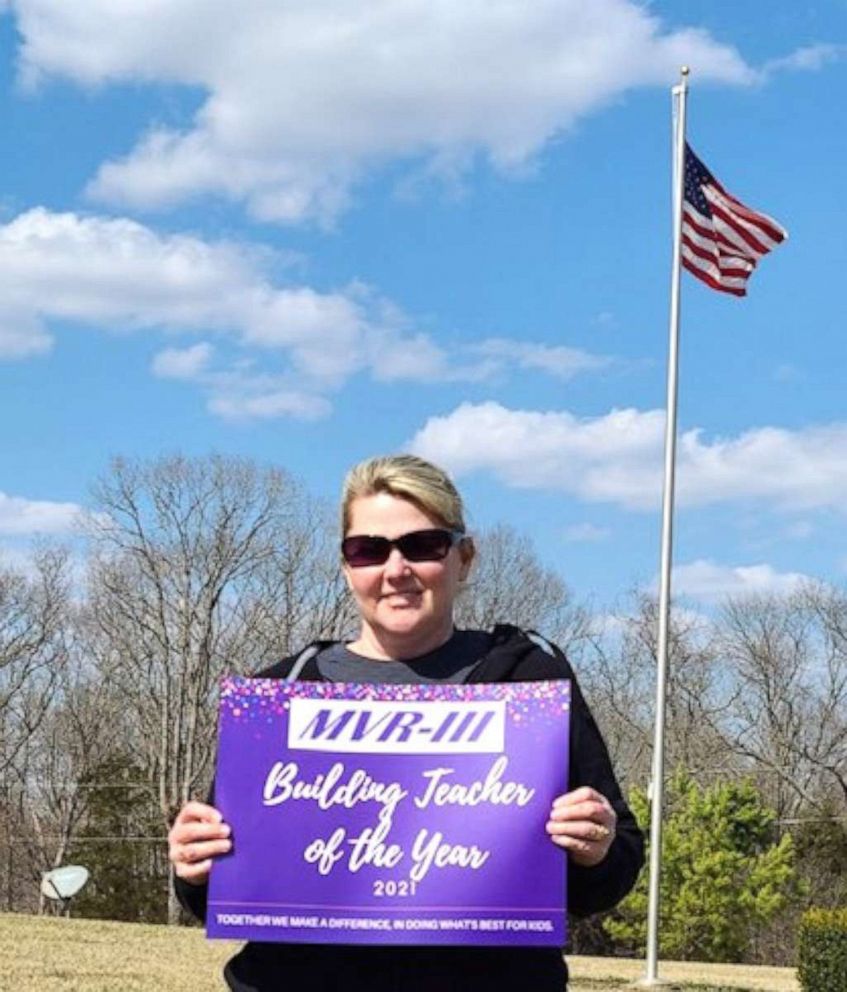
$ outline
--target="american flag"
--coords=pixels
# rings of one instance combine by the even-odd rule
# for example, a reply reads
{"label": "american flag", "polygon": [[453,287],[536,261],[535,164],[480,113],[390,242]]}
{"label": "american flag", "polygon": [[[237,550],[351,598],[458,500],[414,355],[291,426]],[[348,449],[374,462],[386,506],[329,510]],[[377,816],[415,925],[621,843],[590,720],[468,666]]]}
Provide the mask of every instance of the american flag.
{"label": "american flag", "polygon": [[787,232],[773,219],[746,206],[726,191],[686,143],[685,150],[683,215],[682,220],[682,264],[696,277],[714,289],[738,296],[746,296],[746,282],[759,260],[787,237]]}

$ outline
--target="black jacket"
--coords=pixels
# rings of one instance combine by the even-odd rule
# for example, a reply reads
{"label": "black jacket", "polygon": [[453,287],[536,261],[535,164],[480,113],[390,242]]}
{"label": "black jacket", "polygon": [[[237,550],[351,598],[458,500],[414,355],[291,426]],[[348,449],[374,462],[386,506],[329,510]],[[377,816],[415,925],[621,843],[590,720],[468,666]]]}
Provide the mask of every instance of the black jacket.
{"label": "black jacket", "polygon": [[[347,945],[306,945],[250,942],[226,965],[225,978],[234,992],[306,992],[452,992],[513,992],[524,989],[539,992],[562,992],[568,975],[560,952],[553,948],[390,947]],[[605,860],[594,868],[583,868],[572,863],[568,867],[568,911],[580,917],[613,907],[631,890],[643,862],[643,838],[617,784],[603,739],[581,693],[569,663],[559,650],[513,627],[501,624],[492,632],[490,648],[468,675],[467,683],[494,683],[564,679],[572,679],[570,738],[569,790],[588,785],[607,797],[618,813],[617,834]],[[205,918],[207,888],[176,880],[177,894],[183,906],[200,919]],[[259,678],[286,678],[299,655],[280,662],[256,674]],[[314,656],[309,659],[298,676],[300,680],[323,681]]]}

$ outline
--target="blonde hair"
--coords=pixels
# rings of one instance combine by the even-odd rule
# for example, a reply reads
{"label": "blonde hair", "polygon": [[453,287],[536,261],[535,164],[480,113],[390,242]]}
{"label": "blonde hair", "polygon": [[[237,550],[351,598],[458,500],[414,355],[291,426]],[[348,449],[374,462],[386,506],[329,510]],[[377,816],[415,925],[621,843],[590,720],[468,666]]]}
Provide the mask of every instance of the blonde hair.
{"label": "blonde hair", "polygon": [[392,455],[372,458],[355,465],[348,473],[343,484],[341,506],[341,536],[348,534],[352,504],[355,499],[384,493],[407,500],[451,530],[465,532],[464,510],[462,498],[448,475],[438,467],[414,455]]}

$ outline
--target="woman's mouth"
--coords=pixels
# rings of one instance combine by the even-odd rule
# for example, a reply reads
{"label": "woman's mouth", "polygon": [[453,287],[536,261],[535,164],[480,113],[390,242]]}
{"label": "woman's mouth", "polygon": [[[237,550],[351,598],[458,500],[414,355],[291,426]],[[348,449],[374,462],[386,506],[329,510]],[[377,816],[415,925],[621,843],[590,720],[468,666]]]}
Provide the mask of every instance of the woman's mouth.
{"label": "woman's mouth", "polygon": [[382,598],[390,603],[406,604],[414,601],[421,596],[421,591],[412,589],[414,590],[392,590],[391,592],[384,594]]}

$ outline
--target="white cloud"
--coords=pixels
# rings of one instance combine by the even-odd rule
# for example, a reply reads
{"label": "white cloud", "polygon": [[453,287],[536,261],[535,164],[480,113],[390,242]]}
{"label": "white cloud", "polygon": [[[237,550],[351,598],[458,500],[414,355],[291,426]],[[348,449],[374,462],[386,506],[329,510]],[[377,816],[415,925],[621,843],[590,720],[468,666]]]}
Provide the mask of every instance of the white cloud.
{"label": "white cloud", "polygon": [[[633,612],[627,609],[622,609],[618,612],[597,613],[591,620],[591,632],[597,637],[617,639],[634,630],[638,630],[644,624],[644,614],[640,611]],[[706,643],[712,630],[713,621],[709,613],[675,601],[672,606],[671,617],[673,626],[686,632],[688,638]],[[648,594],[657,599],[658,581]]]}
{"label": "white cloud", "polygon": [[32,534],[66,534],[72,531],[82,511],[81,507],[73,503],[30,500],[20,497],[16,497],[0,492],[0,534],[12,536]]}
{"label": "white cloud", "polygon": [[446,353],[427,336],[419,334],[399,339],[395,333],[373,335],[371,342],[370,358],[373,364],[376,378],[388,382],[411,378],[444,380],[452,377]]}
{"label": "white cloud", "polygon": [[565,530],[564,535],[566,541],[570,543],[593,543],[605,541],[610,537],[611,531],[607,528],[597,526],[588,522],[571,525]]}
{"label": "white cloud", "polygon": [[[11,327],[20,339],[15,346],[16,358],[36,353],[50,343],[46,325],[51,319],[79,322],[113,332],[136,331],[223,335],[248,355],[282,354],[289,382],[275,376],[267,402],[244,402],[244,377],[210,369],[214,351],[209,342],[162,350],[153,361],[153,373],[215,386],[219,395],[228,383],[239,386],[231,404],[220,394],[210,406],[220,414],[238,407],[241,412],[277,410],[279,414],[326,409],[326,402],[280,402],[280,393],[325,392],[336,388],[357,371],[369,368],[376,377],[426,378],[432,371],[408,360],[401,368],[400,357],[438,351],[423,335],[405,333],[405,318],[376,295],[357,285],[324,294],[303,286],[275,286],[266,278],[264,253],[246,245],[206,241],[186,235],[161,235],[132,220],[52,213],[37,207],[0,226],[0,293],[6,315],[15,314],[14,325],[0,318],[0,328]],[[258,381],[255,377],[247,386],[255,394]],[[0,332],[0,343],[13,340]]]}
{"label": "white cloud", "polygon": [[196,379],[208,366],[213,354],[213,347],[207,342],[202,342],[183,349],[171,348],[165,349],[154,356],[152,367],[153,374],[162,378],[189,380]]}
{"label": "white cloud", "polygon": [[208,404],[210,410],[225,419],[234,421],[260,419],[272,419],[282,416],[291,416],[305,420],[316,420],[327,416],[331,409],[329,402],[322,397],[301,393],[280,390],[263,392],[255,395],[230,393],[213,395]]}
{"label": "white cloud", "polygon": [[[459,473],[490,470],[506,484],[517,487],[564,491],[586,501],[610,503],[634,510],[652,510],[658,506],[661,490],[665,415],[663,411],[615,410],[596,418],[578,418],[567,411],[547,412],[512,410],[493,402],[476,405],[467,402],[445,416],[430,418],[410,443],[413,450]],[[765,500],[776,509],[802,510],[823,507],[847,510],[847,424],[833,423],[791,431],[774,427],[756,428],[732,438],[705,439],[702,430],[683,431],[677,445],[677,503],[682,506],[698,506],[744,500]]]}
{"label": "white cloud", "polygon": [[814,534],[815,530],[815,526],[811,521],[805,520],[798,520],[787,526],[785,530],[785,536],[793,540],[806,540]]}
{"label": "white cloud", "polygon": [[789,594],[811,580],[808,576],[793,572],[778,572],[769,564],[760,564],[745,566],[723,566],[705,558],[673,568],[672,583],[674,594],[688,597],[710,603],[717,603],[730,596],[734,597],[759,594]]}
{"label": "white cloud", "polygon": [[491,372],[506,362],[510,362],[524,369],[541,371],[563,380],[568,380],[583,372],[598,371],[612,364],[611,358],[564,346],[550,346],[499,338],[494,338],[483,341],[472,350],[491,360]]}
{"label": "white cloud", "polygon": [[[235,365],[208,341],[164,348],[153,357],[152,372],[158,377],[195,382],[210,393],[209,409],[223,416],[325,416],[329,409],[325,396],[363,370],[379,381],[478,381],[511,364],[563,375],[602,366],[607,361],[575,350],[499,340],[484,344],[498,357],[468,349],[453,356],[416,328],[397,306],[358,282],[323,294],[309,286],[277,286],[266,274],[267,253],[249,245],[206,241],[189,235],[162,235],[131,219],[53,213],[35,207],[0,227],[0,339],[0,357],[6,341],[6,357],[26,357],[50,347],[47,325],[54,318],[112,331],[218,336],[237,351]],[[275,372],[245,372],[246,365],[270,361]]]}
{"label": "white cloud", "polygon": [[32,322],[41,317],[58,317],[120,330],[166,326],[187,329],[201,327],[224,328],[244,318],[246,290],[258,287],[257,260],[244,247],[221,242],[212,244],[184,235],[161,236],[135,221],[118,218],[86,217],[71,213],[53,213],[41,207],[22,213],[0,228],[0,285],[4,307]]}
{"label": "white cloud", "polygon": [[0,304],[0,360],[16,360],[31,357],[49,352],[53,344],[53,340],[32,313],[17,311]]}
{"label": "white cloud", "polygon": [[696,64],[699,79],[744,85],[759,79],[734,48],[695,28],[668,29],[642,4],[629,0],[461,0],[381,0],[379,4],[328,0],[240,0],[98,0],[58,4],[45,0],[17,0],[21,74],[30,85],[47,76],[66,77],[88,86],[122,81],[163,82],[200,88],[208,96],[186,130],[153,125],[125,158],[103,164],[91,186],[91,194],[103,200],[138,207],[167,207],[194,195],[212,193],[243,201],[257,218],[293,222],[308,218],[331,219],[350,202],[351,188],[366,172],[396,160],[456,179],[480,156],[500,170],[522,170],[551,138],[634,88],[673,82],[682,63]]}
{"label": "white cloud", "polygon": [[271,375],[255,370],[255,362],[251,359],[240,359],[231,368],[223,370],[209,368],[214,350],[205,342],[183,349],[166,349],[156,355],[152,365],[153,372],[160,377],[192,382],[203,386],[207,395],[207,409],[215,415],[230,421],[268,420],[286,416],[304,420],[322,419],[331,413],[331,404],[326,398],[314,392],[293,389],[289,380],[285,376]]}
{"label": "white cloud", "polygon": [[802,47],[786,56],[768,61],[763,67],[763,73],[768,74],[785,70],[810,71],[818,71],[827,65],[844,58],[847,53],[847,45],[820,43]]}
{"label": "white cloud", "polygon": [[589,500],[620,502],[635,507],[652,506],[658,494],[656,470],[661,450],[664,416],[660,410],[643,414],[635,410],[614,411],[603,418],[581,420],[566,412],[513,411],[493,402],[476,405],[465,403],[446,416],[431,418],[410,442],[415,451],[451,468],[456,473],[490,469],[507,484],[525,488],[565,490]]}

